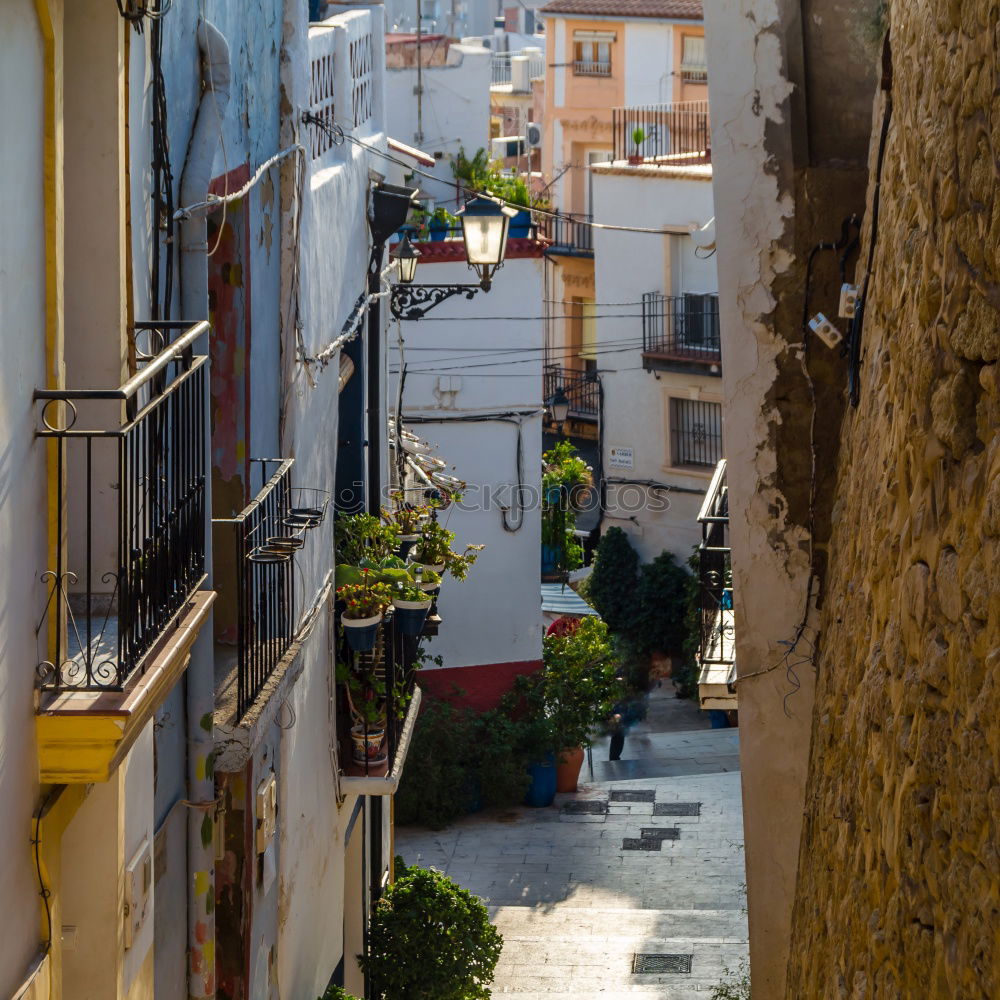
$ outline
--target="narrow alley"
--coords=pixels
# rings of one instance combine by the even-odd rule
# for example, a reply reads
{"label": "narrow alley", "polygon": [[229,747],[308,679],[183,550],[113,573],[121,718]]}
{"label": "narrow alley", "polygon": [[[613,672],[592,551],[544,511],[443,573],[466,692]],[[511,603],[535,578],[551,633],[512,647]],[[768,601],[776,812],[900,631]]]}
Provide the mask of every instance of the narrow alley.
{"label": "narrow alley", "polygon": [[744,893],[742,820],[737,729],[707,729],[704,717],[692,703],[675,699],[671,688],[652,692],[647,718],[630,731],[621,762],[609,762],[606,738],[593,747],[593,777],[585,762],[577,795],[558,795],[553,808],[495,811],[469,816],[443,831],[398,829],[396,849],[407,862],[436,867],[485,900],[505,942],[493,989],[494,996],[515,995],[525,1000],[563,994],[583,1000],[621,996],[706,997],[728,970],[738,970],[748,951]]}

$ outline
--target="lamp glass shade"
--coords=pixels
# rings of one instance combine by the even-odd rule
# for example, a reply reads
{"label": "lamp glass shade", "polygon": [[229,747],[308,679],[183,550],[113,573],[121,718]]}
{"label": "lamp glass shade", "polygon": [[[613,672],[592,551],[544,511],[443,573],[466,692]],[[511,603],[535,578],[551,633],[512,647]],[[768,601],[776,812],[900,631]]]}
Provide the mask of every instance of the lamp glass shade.
{"label": "lamp glass shade", "polygon": [[558,388],[549,401],[549,406],[552,417],[555,423],[560,425],[565,423],[568,418],[570,406],[570,402],[563,388]]}
{"label": "lamp glass shade", "polygon": [[391,258],[395,260],[398,264],[400,283],[411,284],[414,280],[416,268],[421,252],[411,245],[408,235],[404,234],[403,238],[390,254]]}
{"label": "lamp glass shade", "polygon": [[510,219],[516,212],[491,199],[479,195],[468,202],[459,213],[461,220],[468,263],[478,269],[484,268],[495,269],[503,262],[505,253]]}

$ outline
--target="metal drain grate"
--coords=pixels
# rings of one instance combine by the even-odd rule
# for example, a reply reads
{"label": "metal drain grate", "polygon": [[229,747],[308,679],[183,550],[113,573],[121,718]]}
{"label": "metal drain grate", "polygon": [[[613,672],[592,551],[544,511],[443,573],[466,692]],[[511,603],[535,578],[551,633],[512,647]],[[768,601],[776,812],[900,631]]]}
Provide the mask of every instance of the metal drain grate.
{"label": "metal drain grate", "polygon": [[646,839],[670,840],[675,841],[680,839],[680,829],[677,827],[650,827],[641,829],[641,838]]}
{"label": "metal drain grate", "polygon": [[647,954],[636,953],[633,957],[632,974],[691,974],[693,954],[665,954],[661,953]]}
{"label": "metal drain grate", "polygon": [[622,851],[661,851],[662,839],[658,837],[642,837],[640,838],[624,838],[622,842]]}
{"label": "metal drain grate", "polygon": [[653,816],[689,817],[700,817],[701,802],[680,802],[678,803],[659,803],[654,805]]}
{"label": "metal drain grate", "polygon": [[655,800],[655,790],[620,790],[610,792],[610,801],[622,803],[653,803]]}
{"label": "metal drain grate", "polygon": [[566,814],[581,815],[605,815],[608,811],[608,803],[602,800],[590,800],[588,801],[574,801],[565,803],[562,808],[562,812]]}

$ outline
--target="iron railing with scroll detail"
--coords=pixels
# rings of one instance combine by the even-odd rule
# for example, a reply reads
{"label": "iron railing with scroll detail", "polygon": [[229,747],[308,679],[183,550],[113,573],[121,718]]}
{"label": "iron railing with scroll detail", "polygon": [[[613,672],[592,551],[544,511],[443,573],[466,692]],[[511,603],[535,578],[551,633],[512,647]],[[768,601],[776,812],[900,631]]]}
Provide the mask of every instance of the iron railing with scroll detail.
{"label": "iron railing with scroll detail", "polygon": [[148,354],[135,349],[138,372],[117,389],[38,389],[34,397],[42,403],[40,437],[53,443],[57,483],[55,565],[41,574],[49,595],[36,633],[48,652],[38,665],[39,684],[44,690],[120,690],[203,581],[205,572],[206,450],[206,358],[193,356],[194,344],[210,330],[208,324],[176,322],[138,323],[136,339],[152,345]]}
{"label": "iron railing with scroll detail", "polygon": [[698,518],[702,531],[702,540],[698,550],[701,631],[699,657],[701,663],[731,664],[735,661],[733,596],[729,536],[728,491],[726,481],[726,461],[722,458],[717,466]]}

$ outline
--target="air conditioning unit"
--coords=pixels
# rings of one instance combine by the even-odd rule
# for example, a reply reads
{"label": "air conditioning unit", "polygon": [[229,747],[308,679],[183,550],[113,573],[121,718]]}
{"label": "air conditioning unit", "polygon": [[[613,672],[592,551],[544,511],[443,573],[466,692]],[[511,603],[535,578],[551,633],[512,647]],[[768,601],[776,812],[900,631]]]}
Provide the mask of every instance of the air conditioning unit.
{"label": "air conditioning unit", "polygon": [[526,128],[526,134],[525,138],[526,144],[529,149],[533,148],[537,148],[541,146],[542,131],[541,127],[538,123],[528,122]]}

